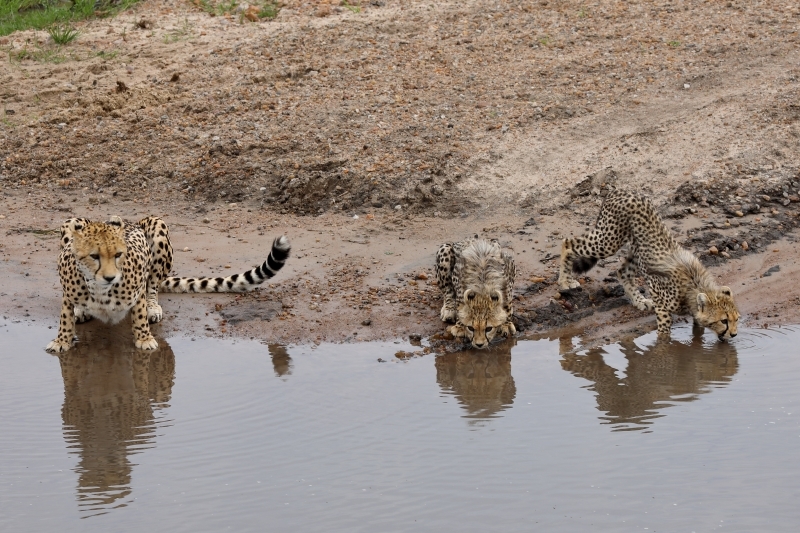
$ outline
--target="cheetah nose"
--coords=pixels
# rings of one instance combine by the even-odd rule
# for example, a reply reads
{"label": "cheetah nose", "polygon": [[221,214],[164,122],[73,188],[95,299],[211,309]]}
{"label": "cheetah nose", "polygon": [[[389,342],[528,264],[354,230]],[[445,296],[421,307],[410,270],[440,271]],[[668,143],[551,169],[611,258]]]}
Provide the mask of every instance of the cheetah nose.
{"label": "cheetah nose", "polygon": [[114,281],[116,277],[117,276],[104,276],[104,279],[108,282],[110,283]]}
{"label": "cheetah nose", "polygon": [[732,338],[737,336],[737,333],[731,333],[730,336]]}
{"label": "cheetah nose", "polygon": [[475,342],[477,343],[473,343],[476,348],[481,348],[486,344],[484,343],[479,343]]}

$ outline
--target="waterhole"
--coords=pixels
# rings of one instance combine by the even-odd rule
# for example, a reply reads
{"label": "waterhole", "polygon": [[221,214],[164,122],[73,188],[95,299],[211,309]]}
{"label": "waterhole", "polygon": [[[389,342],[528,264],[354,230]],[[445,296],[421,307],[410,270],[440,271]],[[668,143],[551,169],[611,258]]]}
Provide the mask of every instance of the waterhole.
{"label": "waterhole", "polygon": [[56,330],[0,319],[0,531],[340,532],[445,531],[686,531],[795,531],[800,519],[800,422],[800,329],[745,330],[730,344],[677,327],[672,343],[657,344],[652,334],[594,349],[582,349],[577,338],[508,342],[484,351],[399,359],[394,354],[419,348],[400,342],[284,347],[243,340],[160,338],[160,350],[150,354],[134,351],[129,330],[90,324],[78,327],[82,339],[70,353],[55,357],[42,350]]}

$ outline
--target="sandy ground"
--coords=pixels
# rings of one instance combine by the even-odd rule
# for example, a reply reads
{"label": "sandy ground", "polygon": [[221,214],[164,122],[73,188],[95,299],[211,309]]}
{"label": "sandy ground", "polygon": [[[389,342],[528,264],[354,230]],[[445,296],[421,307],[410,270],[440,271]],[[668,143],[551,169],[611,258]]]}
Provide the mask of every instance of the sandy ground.
{"label": "sandy ground", "polygon": [[430,337],[442,332],[431,263],[437,245],[476,233],[497,238],[515,251],[518,264],[517,321],[525,336],[572,330],[589,338],[612,338],[626,331],[652,329],[655,318],[625,305],[610,274],[618,265],[612,260],[589,273],[582,296],[559,296],[554,283],[561,237],[582,232],[594,220],[604,193],[613,187],[644,191],[658,203],[670,227],[735,293],[747,325],[797,322],[800,299],[796,242],[800,178],[800,8],[792,2],[495,2],[363,2],[359,13],[325,2],[287,2],[275,21],[253,23],[201,13],[189,3],[151,0],[114,19],[88,22],[74,45],[57,50],[42,32],[22,32],[0,39],[0,97],[4,119],[0,131],[0,291],[0,313],[18,319],[56,322],[60,296],[56,268],[58,224],[70,215],[92,217],[162,215],[170,225],[178,275],[229,274],[262,262],[273,237],[285,232],[293,242],[293,258],[271,285],[249,295],[165,295],[162,334],[239,335],[283,343]]}

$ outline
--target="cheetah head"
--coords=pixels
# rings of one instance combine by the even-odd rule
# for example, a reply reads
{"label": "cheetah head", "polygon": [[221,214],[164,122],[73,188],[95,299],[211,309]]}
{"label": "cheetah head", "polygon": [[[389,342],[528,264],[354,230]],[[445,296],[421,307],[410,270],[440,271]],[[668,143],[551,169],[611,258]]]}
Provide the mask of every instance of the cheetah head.
{"label": "cheetah head", "polygon": [[471,342],[472,346],[479,349],[487,348],[500,329],[508,320],[508,316],[503,306],[503,297],[501,291],[497,290],[492,291],[487,295],[478,293],[470,288],[464,292],[462,303],[459,307],[457,325],[452,328],[453,335],[462,336]]}
{"label": "cheetah head", "polygon": [[735,337],[738,332],[738,323],[740,316],[734,301],[729,287],[723,286],[717,290],[697,294],[697,310],[694,318],[699,325],[706,327],[715,332],[721,341]]}
{"label": "cheetah head", "polygon": [[73,251],[79,269],[87,281],[95,284],[102,289],[106,289],[120,281],[122,275],[121,268],[127,249],[121,224],[113,222],[107,223],[90,223],[84,227],[76,230],[73,234]]}

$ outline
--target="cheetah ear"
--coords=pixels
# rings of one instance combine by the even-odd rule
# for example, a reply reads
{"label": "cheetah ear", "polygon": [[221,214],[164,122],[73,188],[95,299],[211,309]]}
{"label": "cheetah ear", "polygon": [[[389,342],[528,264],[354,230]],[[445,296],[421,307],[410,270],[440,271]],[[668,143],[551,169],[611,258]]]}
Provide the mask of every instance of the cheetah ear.
{"label": "cheetah ear", "polygon": [[463,299],[466,304],[469,301],[474,300],[476,295],[475,291],[471,289],[467,289],[464,293]]}
{"label": "cheetah ear", "polygon": [[121,217],[115,215],[110,218],[106,223],[106,224],[115,226],[120,227],[122,226],[122,221]]}
{"label": "cheetah ear", "polygon": [[698,293],[697,298],[698,311],[704,312],[706,307],[708,303],[708,296],[704,293]]}
{"label": "cheetah ear", "polygon": [[730,288],[726,286],[721,286],[720,288],[720,292],[724,295],[731,297],[732,297],[732,293]]}

